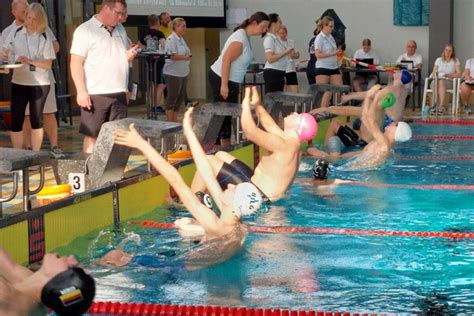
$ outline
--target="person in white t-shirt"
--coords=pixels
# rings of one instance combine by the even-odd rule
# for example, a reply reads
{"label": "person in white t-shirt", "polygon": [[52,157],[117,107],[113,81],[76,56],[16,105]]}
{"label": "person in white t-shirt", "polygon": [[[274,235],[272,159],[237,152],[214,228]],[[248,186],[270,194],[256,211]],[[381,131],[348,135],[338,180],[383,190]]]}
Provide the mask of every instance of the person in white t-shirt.
{"label": "person in white t-shirt", "polygon": [[[337,56],[342,52],[340,48],[338,48],[334,38],[332,35],[335,25],[334,21],[330,16],[325,16],[319,20],[318,27],[320,31],[314,42],[315,53],[314,53],[317,59],[315,66],[315,78],[316,84],[320,84],[343,85],[342,77],[337,64]],[[332,91],[325,91],[321,101],[321,107],[328,107],[332,95]]]}
{"label": "person in white t-shirt", "polygon": [[185,101],[186,93],[187,81],[189,73],[189,65],[192,58],[191,52],[183,37],[186,32],[186,23],[184,19],[180,18],[176,18],[168,25],[174,32],[166,39],[166,50],[172,53],[171,57],[166,60],[163,71],[168,91],[166,103],[166,116],[168,121],[174,122],[178,122],[178,117],[180,106]]}
{"label": "person in white t-shirt", "polygon": [[[268,26],[269,22],[269,18],[267,14],[263,12],[256,12],[251,16],[244,20],[240,25],[235,28],[233,32],[226,41],[219,57],[210,68],[208,75],[209,80],[213,93],[213,102],[228,102],[237,103],[240,93],[240,87],[245,77],[247,70],[253,59],[253,53],[250,41],[250,36],[258,36],[264,33]],[[219,140],[222,147],[226,147],[230,145],[231,128],[231,116],[226,116],[223,122],[216,144]]]}
{"label": "person in white t-shirt", "polygon": [[[285,75],[285,85],[287,90],[291,92],[298,93],[299,89],[297,77],[295,60],[300,58],[300,53],[295,49],[288,57],[287,67]],[[287,38],[288,31],[286,26],[282,25],[278,33],[280,41],[282,42],[287,49],[291,48],[295,48],[294,41]]]}
{"label": "person in white t-shirt", "polygon": [[471,110],[469,106],[469,101],[471,94],[474,89],[474,58],[471,58],[466,61],[466,63],[463,75],[464,82],[461,85],[461,99],[463,106],[463,112],[466,114],[470,114]]}
{"label": "person in white t-shirt", "polygon": [[77,91],[77,103],[81,108],[81,123],[79,132],[84,135],[83,152],[89,155],[93,151],[101,126],[105,122],[117,120],[127,117],[126,97],[129,62],[133,60],[137,54],[135,45],[128,49],[124,46],[123,32],[116,28],[120,21],[120,17],[127,14],[126,9],[127,5],[125,0],[103,0],[100,12],[82,24],[75,30],[71,47],[71,60],[70,64],[72,77]]}
{"label": "person in white t-shirt", "polygon": [[397,64],[402,62],[403,61],[412,61],[415,68],[422,69],[423,65],[422,55],[418,53],[416,53],[417,45],[416,41],[410,39],[407,43],[406,48],[406,52],[402,54],[397,58],[396,62]]}
{"label": "person in white t-shirt", "polygon": [[[369,89],[378,82],[378,78],[377,73],[373,72],[356,72],[356,76],[352,79],[352,85],[355,91],[363,91],[361,84],[367,83],[367,89]],[[371,59],[373,60],[373,64],[377,65],[380,63],[380,59],[371,46],[371,40],[367,38],[362,41],[362,48],[357,50],[354,54],[353,59],[358,60]]]}
{"label": "person in white t-shirt", "polygon": [[[49,93],[46,99],[43,111],[44,130],[49,139],[50,145],[50,158],[61,158],[66,157],[58,145],[58,123],[56,117],[57,107],[55,89],[55,80],[51,69],[50,73],[51,85]],[[2,46],[10,35],[23,25],[25,16],[25,12],[28,6],[28,2],[25,0],[12,0],[12,14],[15,18],[12,24],[3,30],[0,42]],[[32,147],[30,142],[31,136],[31,128],[29,116],[29,103],[26,107],[24,125],[23,123],[24,142],[23,147],[29,149]],[[48,26],[45,33],[52,41],[55,54],[59,53],[60,46],[54,34]]]}
{"label": "person in white t-shirt", "polygon": [[17,62],[23,64],[23,66],[14,70],[12,81],[12,99],[11,103],[12,121],[11,131],[10,135],[13,147],[19,149],[23,148],[24,139],[23,126],[25,115],[25,110],[28,102],[30,106],[30,121],[32,129],[30,138],[32,149],[38,152],[41,148],[43,137],[43,111],[45,104],[46,98],[51,87],[50,71],[55,55],[53,48],[52,39],[46,34],[47,24],[47,19],[46,14],[42,6],[36,3],[34,3],[28,6],[25,17],[25,24],[9,34],[8,38],[4,43],[4,53],[8,53],[9,59],[13,59]]}
{"label": "person in white t-shirt", "polygon": [[[448,89],[453,89],[453,79],[461,77],[461,68],[460,63],[458,58],[456,58],[455,49],[452,44],[445,45],[445,47],[440,57],[437,58],[434,64],[432,75],[436,73],[438,74],[438,91],[439,103],[438,112],[443,113],[445,109],[446,91]],[[434,106],[432,110],[435,110]]]}

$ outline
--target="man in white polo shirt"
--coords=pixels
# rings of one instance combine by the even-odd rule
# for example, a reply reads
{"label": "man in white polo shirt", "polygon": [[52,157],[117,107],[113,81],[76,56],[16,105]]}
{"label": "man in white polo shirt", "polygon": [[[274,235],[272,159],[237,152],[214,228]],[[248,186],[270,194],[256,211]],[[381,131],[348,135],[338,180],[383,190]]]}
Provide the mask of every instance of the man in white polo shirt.
{"label": "man in white polo shirt", "polygon": [[79,132],[84,135],[83,152],[89,155],[93,151],[102,123],[127,117],[126,96],[129,61],[133,60],[137,54],[135,45],[128,50],[124,45],[123,33],[116,29],[121,17],[127,14],[127,5],[125,0],[103,0],[101,12],[79,26],[74,33],[71,49],[71,74],[77,90],[77,103],[81,108],[81,123]]}

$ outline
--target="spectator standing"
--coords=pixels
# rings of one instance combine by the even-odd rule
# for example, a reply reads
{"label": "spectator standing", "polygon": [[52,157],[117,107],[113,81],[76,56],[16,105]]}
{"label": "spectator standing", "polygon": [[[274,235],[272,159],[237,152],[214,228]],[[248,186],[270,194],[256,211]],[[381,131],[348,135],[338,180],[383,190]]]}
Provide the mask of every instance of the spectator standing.
{"label": "spectator standing", "polygon": [[159,14],[160,25],[159,29],[165,36],[165,38],[167,38],[171,35],[173,31],[169,24],[171,22],[171,18],[168,12],[163,12]]}
{"label": "spectator standing", "polygon": [[286,26],[282,25],[278,33],[280,41],[282,42],[287,49],[294,49],[292,53],[288,57],[287,67],[285,75],[285,85],[287,90],[291,92],[298,93],[299,89],[296,68],[295,60],[300,58],[300,54],[295,48],[294,40],[287,38],[288,31]]}
{"label": "spectator standing", "polygon": [[184,19],[180,18],[176,18],[170,23],[170,27],[173,31],[166,41],[166,48],[171,54],[170,58],[166,60],[164,68],[164,74],[168,92],[166,103],[166,116],[168,121],[177,123],[180,106],[184,102],[186,94],[187,83],[189,72],[189,65],[192,58],[191,52],[183,37],[186,32],[186,23]]}
{"label": "spectator standing", "polygon": [[320,30],[318,26],[319,20],[317,20],[316,23],[316,27],[312,34],[314,35],[311,39],[308,44],[309,61],[308,61],[306,69],[306,74],[309,86],[316,83],[315,78],[315,66],[317,58],[316,59],[314,42],[315,40],[317,35],[319,34]]}
{"label": "spectator standing", "polygon": [[[218,58],[211,67],[209,71],[209,81],[213,91],[213,102],[230,102],[237,103],[240,92],[240,85],[244,80],[247,69],[253,59],[253,52],[250,43],[250,37],[263,34],[267,28],[269,23],[269,16],[263,12],[256,12],[251,17],[244,20],[234,31],[227,40]],[[231,117],[229,116],[224,119],[218,138],[222,147],[226,147],[230,145],[231,128]]]}
{"label": "spectator standing", "polygon": [[[103,0],[100,12],[79,26],[74,33],[71,49],[71,74],[77,90],[77,102],[81,109],[81,118],[80,133],[84,135],[83,152],[89,154],[93,151],[102,123],[125,118],[127,114],[126,99],[128,68],[128,64],[137,54],[134,46],[127,51],[123,44],[124,40],[121,33],[116,28],[121,16],[126,15],[126,9],[127,5],[125,0]],[[113,69],[114,75],[109,75]]]}
{"label": "spectator standing", "polygon": [[[152,14],[148,18],[149,29],[139,41],[139,45],[141,48],[145,48],[149,51],[156,51],[160,49],[165,47],[166,42],[166,38],[164,34],[160,31],[160,20],[158,15]],[[164,91],[166,87],[164,80],[163,72],[164,60],[158,60],[154,65],[154,75],[150,79],[153,83],[151,89],[155,89],[152,94],[154,96],[153,100],[153,111],[160,113],[164,113],[164,109],[160,105]]]}
{"label": "spectator standing", "polygon": [[[58,123],[56,117],[57,107],[55,89],[55,80],[52,71],[50,71],[50,79],[52,83],[49,93],[46,99],[43,112],[44,130],[48,137],[50,144],[50,158],[62,158],[65,156],[62,150],[58,146]],[[25,13],[29,3],[25,0],[15,0],[11,2],[12,14],[15,18],[12,24],[3,30],[0,37],[0,50],[3,46],[2,43],[8,39],[12,33],[13,33],[24,24]],[[32,148],[30,140],[31,138],[31,129],[29,107],[28,103],[25,113],[25,118],[23,126],[23,131],[24,135],[23,140],[24,142],[23,147],[28,149]],[[59,52],[60,46],[55,36],[49,27],[46,28],[46,36],[52,39],[54,51],[56,54]]]}
{"label": "spectator standing", "polygon": [[[328,16],[324,16],[320,21],[318,27],[320,31],[315,40],[315,54],[317,58],[315,72],[316,76],[316,84],[323,84],[342,85],[342,77],[338,67],[336,56],[342,51],[337,46],[335,40],[331,34],[334,28],[334,20]],[[321,101],[321,107],[327,107],[333,92],[325,91]]]}
{"label": "spectator standing", "polygon": [[30,139],[31,145],[33,150],[40,151],[43,139],[43,111],[47,95],[51,87],[50,72],[52,62],[55,58],[53,47],[52,39],[47,36],[46,31],[48,22],[45,11],[40,4],[34,3],[27,7],[25,18],[25,24],[9,34],[8,39],[4,41],[4,52],[15,59],[15,61],[23,64],[23,66],[14,70],[12,81],[12,99],[11,103],[12,121],[12,126],[10,135],[13,147],[19,149],[23,148],[24,139],[23,126],[25,115],[25,110],[28,103],[30,104],[30,121],[32,129]]}

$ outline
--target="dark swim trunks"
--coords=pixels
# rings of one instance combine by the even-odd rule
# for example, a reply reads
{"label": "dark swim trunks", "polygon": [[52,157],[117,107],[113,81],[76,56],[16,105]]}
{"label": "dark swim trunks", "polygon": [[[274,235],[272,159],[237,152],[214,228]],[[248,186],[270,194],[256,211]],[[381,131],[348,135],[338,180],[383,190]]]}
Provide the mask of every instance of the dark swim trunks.
{"label": "dark swim trunks", "polygon": [[363,147],[368,144],[363,139],[362,140],[356,132],[349,127],[345,125],[343,125],[338,129],[337,134],[336,134],[344,145],[346,147]]}
{"label": "dark swim trunks", "polygon": [[254,173],[252,169],[249,166],[237,159],[235,159],[229,164],[224,162],[224,163],[217,176],[217,180],[223,190],[227,189],[228,184],[233,184],[235,185],[246,182],[249,182],[255,185],[260,192],[262,196],[263,201],[270,202],[269,198],[258,188],[258,186],[251,182],[251,178]]}

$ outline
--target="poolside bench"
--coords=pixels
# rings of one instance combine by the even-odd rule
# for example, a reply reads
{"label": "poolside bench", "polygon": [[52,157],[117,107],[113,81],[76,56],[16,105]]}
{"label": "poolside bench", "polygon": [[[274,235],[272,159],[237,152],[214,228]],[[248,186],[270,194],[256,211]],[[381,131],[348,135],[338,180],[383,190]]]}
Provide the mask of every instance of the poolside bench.
{"label": "poolside bench", "polygon": [[[31,208],[30,196],[39,192],[43,188],[45,180],[44,173],[44,165],[50,162],[49,154],[47,152],[8,148],[1,147],[0,150],[0,174],[13,175],[13,190],[9,197],[4,198],[0,196],[0,217],[2,214],[2,203],[8,202],[15,198],[18,192],[18,175],[20,171],[22,172],[23,192],[23,210],[28,212]],[[29,181],[29,167],[40,166],[40,182],[37,188],[33,190],[30,190]]]}

